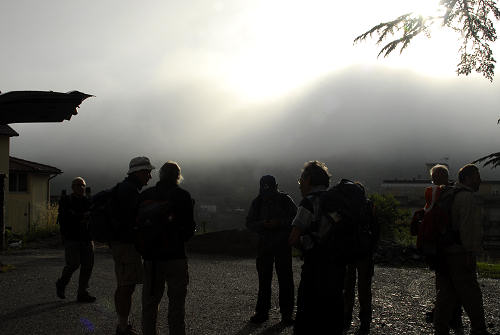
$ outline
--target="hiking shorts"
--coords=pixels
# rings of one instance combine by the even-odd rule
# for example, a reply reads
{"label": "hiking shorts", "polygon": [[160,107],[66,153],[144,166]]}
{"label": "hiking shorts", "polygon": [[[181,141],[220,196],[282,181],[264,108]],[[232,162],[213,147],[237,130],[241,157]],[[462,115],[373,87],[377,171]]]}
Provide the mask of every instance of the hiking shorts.
{"label": "hiking shorts", "polygon": [[141,256],[137,251],[133,243],[127,243],[112,241],[110,245],[115,265],[115,271],[117,282],[117,286],[125,286],[139,284],[143,284],[143,266]]}

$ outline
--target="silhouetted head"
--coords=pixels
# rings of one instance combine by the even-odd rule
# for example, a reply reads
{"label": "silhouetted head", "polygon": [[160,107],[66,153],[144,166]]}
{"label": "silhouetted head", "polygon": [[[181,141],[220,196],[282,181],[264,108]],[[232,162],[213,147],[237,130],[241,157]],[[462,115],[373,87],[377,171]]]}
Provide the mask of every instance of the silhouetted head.
{"label": "silhouetted head", "polygon": [[310,161],[305,164],[302,170],[301,176],[299,180],[299,187],[303,196],[307,194],[311,191],[313,187],[318,186],[323,186],[328,187],[331,175],[328,171],[326,164],[318,161]]}
{"label": "silhouetted head", "polygon": [[481,180],[479,170],[474,164],[467,164],[460,169],[458,173],[458,179],[460,183],[470,188],[475,191],[478,191],[481,183]]}
{"label": "silhouetted head", "polygon": [[142,157],[136,157],[131,160],[129,164],[129,169],[127,173],[129,175],[133,175],[140,181],[141,186],[145,186],[151,178],[151,171],[156,168],[150,163],[149,158],[141,156]]}
{"label": "silhouetted head", "polygon": [[160,181],[165,182],[169,184],[173,184],[178,185],[183,179],[183,178],[181,174],[181,169],[177,162],[171,161],[167,161],[160,169],[159,173],[160,175]]}
{"label": "silhouetted head", "polygon": [[272,175],[265,175],[261,177],[260,182],[260,193],[273,192],[277,191],[278,186],[275,179]]}
{"label": "silhouetted head", "polygon": [[73,194],[74,194],[78,196],[83,196],[85,192],[86,184],[85,180],[81,177],[77,177],[73,179],[72,184],[72,188]]}
{"label": "silhouetted head", "polygon": [[447,185],[448,183],[449,172],[447,166],[441,164],[437,164],[430,169],[430,173],[433,184],[438,185]]}

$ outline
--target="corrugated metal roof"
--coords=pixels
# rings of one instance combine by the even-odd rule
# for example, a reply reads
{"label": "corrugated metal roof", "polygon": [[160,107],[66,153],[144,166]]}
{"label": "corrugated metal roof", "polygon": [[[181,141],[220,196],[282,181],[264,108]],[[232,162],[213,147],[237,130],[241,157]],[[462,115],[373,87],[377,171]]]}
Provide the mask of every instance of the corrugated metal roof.
{"label": "corrugated metal roof", "polygon": [[61,174],[62,172],[60,169],[47,165],[34,162],[21,159],[15,157],[9,156],[9,171],[14,172],[23,172],[43,174]]}

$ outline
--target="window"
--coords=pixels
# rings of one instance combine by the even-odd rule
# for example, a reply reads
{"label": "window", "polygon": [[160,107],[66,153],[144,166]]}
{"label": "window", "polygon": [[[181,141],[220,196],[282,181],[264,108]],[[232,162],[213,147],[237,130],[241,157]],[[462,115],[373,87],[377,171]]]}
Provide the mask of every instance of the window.
{"label": "window", "polygon": [[27,184],[27,174],[25,173],[10,173],[9,178],[9,192],[26,192],[28,191]]}

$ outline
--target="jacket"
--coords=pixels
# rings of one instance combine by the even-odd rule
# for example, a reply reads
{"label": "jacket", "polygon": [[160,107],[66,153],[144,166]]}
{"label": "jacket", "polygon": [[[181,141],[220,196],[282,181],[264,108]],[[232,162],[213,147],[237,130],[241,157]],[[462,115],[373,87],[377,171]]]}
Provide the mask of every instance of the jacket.
{"label": "jacket", "polygon": [[479,199],[473,194],[473,190],[463,184],[457,183],[456,187],[463,190],[455,195],[451,210],[451,219],[452,230],[458,231],[461,244],[454,244],[446,248],[446,252],[464,252],[477,254],[482,251],[483,241],[483,226],[485,219],[485,213],[479,202]]}
{"label": "jacket", "polygon": [[91,240],[89,229],[89,216],[90,200],[82,195],[82,197],[71,194],[71,195],[62,197],[59,202],[58,217],[58,221],[60,225],[60,232],[64,239],[75,241],[83,241],[87,242]]}
{"label": "jacket", "polygon": [[113,240],[128,243],[132,243],[134,239],[133,227],[135,226],[139,199],[139,191],[142,187],[139,180],[134,175],[128,175],[124,180],[116,185],[116,191],[112,205],[113,214],[116,220],[116,226],[113,233],[114,237]]}
{"label": "jacket", "polygon": [[[246,227],[250,230],[259,234],[259,252],[272,249],[276,246],[288,246],[288,238],[291,228],[291,223],[297,212],[297,208],[291,197],[282,192],[274,191],[258,195],[252,202],[246,220]],[[274,220],[279,223],[276,226],[266,227],[265,222]]]}
{"label": "jacket", "polygon": [[158,245],[153,246],[153,255],[143,255],[145,260],[158,260],[163,261],[177,259],[186,259],[185,244],[194,234],[196,226],[194,219],[193,211],[194,203],[189,192],[174,184],[170,184],[160,181],[155,186],[148,189],[141,193],[139,203],[142,204],[148,201],[167,201],[169,209],[168,214],[168,218],[164,218],[161,223],[163,227],[162,235],[165,237],[160,239]]}

